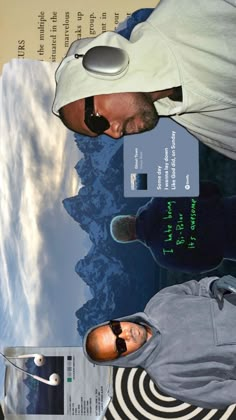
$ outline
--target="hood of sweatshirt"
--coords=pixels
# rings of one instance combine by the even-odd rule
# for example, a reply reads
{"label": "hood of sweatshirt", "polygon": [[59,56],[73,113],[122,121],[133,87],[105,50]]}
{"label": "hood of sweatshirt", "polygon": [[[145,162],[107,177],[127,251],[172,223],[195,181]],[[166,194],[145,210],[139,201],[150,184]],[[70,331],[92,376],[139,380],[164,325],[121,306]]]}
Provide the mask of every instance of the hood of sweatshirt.
{"label": "hood of sweatshirt", "polygon": [[139,324],[150,327],[152,331],[152,337],[146,342],[137,350],[134,352],[124,356],[120,356],[119,358],[113,360],[105,361],[95,361],[87,354],[86,347],[86,340],[89,333],[93,330],[100,326],[107,325],[107,322],[97,325],[88,330],[84,338],[84,342],[83,346],[85,355],[90,362],[95,364],[107,366],[128,367],[135,367],[140,366],[144,364],[146,359],[149,359],[153,351],[155,350],[155,358],[158,352],[157,348],[160,344],[160,335],[156,328],[153,325],[151,321],[145,313],[140,312],[135,314],[117,319],[122,322],[131,322]]}
{"label": "hood of sweatshirt", "polygon": [[[150,24],[148,20],[137,25],[133,30],[129,41],[116,32],[106,32],[94,38],[88,38],[76,41],[71,46],[66,56],[62,61],[56,72],[56,81],[57,85],[55,98],[53,106],[53,112],[58,115],[59,109],[67,104],[83,98],[95,95],[125,92],[149,92],[162,90],[181,85],[181,82],[178,67],[175,58],[171,51],[166,45],[161,35],[158,35],[156,28]],[[129,58],[129,62],[127,67],[122,73],[117,76],[102,76],[89,72],[83,67],[82,58],[75,58],[75,54],[84,55],[87,51],[96,46],[107,46],[120,48],[126,52]]]}

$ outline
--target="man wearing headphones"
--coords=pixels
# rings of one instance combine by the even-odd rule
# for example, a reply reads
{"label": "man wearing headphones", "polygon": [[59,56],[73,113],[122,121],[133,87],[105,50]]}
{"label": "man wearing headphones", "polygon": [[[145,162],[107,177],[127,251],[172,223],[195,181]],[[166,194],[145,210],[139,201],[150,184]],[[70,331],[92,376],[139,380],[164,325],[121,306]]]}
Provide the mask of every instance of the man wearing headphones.
{"label": "man wearing headphones", "polygon": [[106,32],[95,38],[88,38],[74,42],[56,72],[56,80],[57,84],[53,110],[68,128],[76,132],[93,137],[104,133],[116,139],[124,135],[150,130],[157,124],[159,116],[169,116],[210,147],[231,158],[236,159],[236,57],[234,53],[236,49],[235,29],[236,13],[236,0],[179,0],[161,0],[147,20],[135,26],[129,40],[114,32]]}

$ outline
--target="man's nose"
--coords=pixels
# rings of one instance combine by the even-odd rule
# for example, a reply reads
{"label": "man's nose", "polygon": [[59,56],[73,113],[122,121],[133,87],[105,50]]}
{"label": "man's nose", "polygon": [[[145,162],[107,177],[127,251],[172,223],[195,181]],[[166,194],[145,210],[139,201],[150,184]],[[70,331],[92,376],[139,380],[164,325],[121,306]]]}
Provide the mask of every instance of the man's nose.
{"label": "man's nose", "polygon": [[122,332],[119,336],[127,341],[129,341],[131,337],[131,333],[130,329],[126,328],[122,329]]}
{"label": "man's nose", "polygon": [[113,138],[117,139],[123,136],[123,133],[121,123],[117,121],[118,122],[114,121],[116,122],[111,122],[110,125],[109,129],[105,131],[106,134]]}

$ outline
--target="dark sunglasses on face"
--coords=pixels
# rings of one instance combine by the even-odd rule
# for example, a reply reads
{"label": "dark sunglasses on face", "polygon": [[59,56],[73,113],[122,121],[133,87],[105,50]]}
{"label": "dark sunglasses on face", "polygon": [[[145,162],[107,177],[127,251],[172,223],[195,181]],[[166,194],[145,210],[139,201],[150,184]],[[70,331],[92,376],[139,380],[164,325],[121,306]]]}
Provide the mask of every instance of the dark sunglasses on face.
{"label": "dark sunglasses on face", "polygon": [[111,320],[109,323],[109,325],[113,333],[117,338],[116,339],[116,348],[119,356],[123,353],[127,351],[127,348],[125,340],[118,336],[122,333],[122,329],[119,321]]}
{"label": "dark sunglasses on face", "polygon": [[110,126],[110,124],[106,118],[99,114],[94,112],[94,97],[92,96],[90,97],[85,98],[85,116],[84,121],[88,128],[93,132],[97,134],[101,134],[105,132]]}

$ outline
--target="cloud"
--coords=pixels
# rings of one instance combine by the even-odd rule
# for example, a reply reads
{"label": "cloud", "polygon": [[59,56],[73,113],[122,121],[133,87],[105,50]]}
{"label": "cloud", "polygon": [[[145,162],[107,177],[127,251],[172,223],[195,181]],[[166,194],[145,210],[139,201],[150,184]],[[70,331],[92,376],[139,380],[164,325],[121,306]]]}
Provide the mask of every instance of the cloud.
{"label": "cloud", "polygon": [[[54,92],[54,75],[55,65],[36,61],[22,60],[13,60],[3,68],[2,86],[3,110],[1,119],[0,166],[1,193],[0,208],[0,251],[1,255],[0,268],[1,287],[5,311],[3,316],[9,315],[9,325],[15,340],[22,340],[18,344],[35,344],[44,342],[51,333],[52,327],[44,313],[41,320],[40,334],[35,326],[42,308],[42,289],[46,287],[42,282],[42,274],[48,266],[50,257],[45,251],[46,232],[42,232],[42,215],[46,212],[51,215],[55,208],[55,203],[59,203],[63,198],[76,194],[80,185],[74,166],[81,156],[73,141],[73,135],[64,128],[59,119],[52,115],[51,108]],[[22,337],[22,331],[27,332],[24,340]]]}

